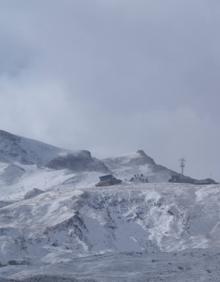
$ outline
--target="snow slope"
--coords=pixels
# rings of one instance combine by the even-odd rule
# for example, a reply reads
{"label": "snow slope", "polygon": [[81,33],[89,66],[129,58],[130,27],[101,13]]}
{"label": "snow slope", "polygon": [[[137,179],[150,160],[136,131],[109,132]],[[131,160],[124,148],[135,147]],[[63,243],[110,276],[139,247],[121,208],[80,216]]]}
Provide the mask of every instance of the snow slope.
{"label": "snow slope", "polygon": [[97,170],[105,172],[108,171],[104,164],[100,161],[92,157],[90,152],[85,150],[79,151],[72,151],[60,148],[37,141],[19,136],[0,130],[0,162],[7,163],[14,163],[16,162],[25,165],[34,165],[46,167],[50,167],[56,169],[68,169],[80,171],[83,170],[87,170],[92,171]]}
{"label": "snow slope", "polygon": [[108,168],[112,171],[114,175],[121,179],[125,182],[142,182],[161,183],[165,182],[184,183],[203,185],[212,184],[218,184],[212,179],[206,179],[200,180],[192,178],[188,176],[183,175],[158,164],[142,150],[138,150],[136,153],[125,155],[120,157],[110,158],[104,159],[103,161]]}
{"label": "snow slope", "polygon": [[155,163],[155,161],[150,157],[142,150],[138,150],[136,153],[125,155],[120,157],[110,158],[104,159],[103,161],[110,169],[114,174],[125,181],[129,181],[134,175],[139,175],[143,174],[144,176],[148,178],[149,182],[168,182],[173,175],[177,175],[177,173],[162,166]]}
{"label": "snow slope", "polygon": [[[138,253],[149,259],[157,255],[160,260],[160,253],[170,253],[170,258],[176,253],[187,252],[196,253],[203,249],[203,255],[214,248],[218,249],[220,245],[220,185],[198,187],[200,186],[167,184],[143,184],[141,185],[119,186],[104,188],[73,189],[67,185],[34,196],[29,199],[16,202],[0,208],[0,264],[4,266],[6,270],[12,263],[19,266],[19,271],[25,271],[27,264],[36,272],[38,268],[45,265],[52,267],[58,264],[70,265],[78,257],[87,257],[93,255],[129,253],[134,255]],[[18,268],[14,267],[13,272]]]}
{"label": "snow slope", "polygon": [[58,155],[62,153],[67,151],[41,142],[22,137],[0,130],[0,161],[8,163],[14,162],[18,162],[24,164],[29,164],[46,165],[50,160],[54,158]]}
{"label": "snow slope", "polygon": [[25,194],[35,188],[43,190],[51,189],[54,186],[63,184],[66,181],[76,187],[94,185],[98,182],[98,176],[110,172],[103,162],[93,157],[90,152],[85,150],[79,151],[72,151],[63,149],[37,141],[22,137],[0,130],[0,200],[5,201],[10,201],[23,198]]}
{"label": "snow slope", "polygon": [[[10,176],[10,183],[5,177],[5,170],[8,171],[8,168],[13,165],[4,164],[4,167],[1,163],[0,174],[0,201],[12,201],[19,200],[23,199],[26,194],[34,189],[39,189],[45,191],[49,190],[61,185],[69,185],[71,184],[73,188],[89,187],[94,186],[98,182],[99,176],[103,174],[103,172],[95,171],[89,171],[91,172],[84,171],[78,172],[67,170],[68,169],[57,170],[46,168],[39,168],[34,165],[23,165],[17,164],[15,170]],[[19,173],[21,168],[22,173],[23,174]]]}

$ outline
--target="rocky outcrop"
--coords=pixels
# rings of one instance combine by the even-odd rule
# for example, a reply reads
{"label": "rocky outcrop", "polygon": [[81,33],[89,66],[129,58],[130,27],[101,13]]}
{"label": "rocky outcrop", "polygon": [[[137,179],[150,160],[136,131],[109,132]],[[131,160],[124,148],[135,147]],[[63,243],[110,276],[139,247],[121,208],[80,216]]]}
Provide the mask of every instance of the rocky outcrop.
{"label": "rocky outcrop", "polygon": [[[37,141],[12,134],[1,130],[0,133],[0,162],[4,162],[12,164],[16,162],[25,165],[36,165],[42,167],[48,167],[52,169],[68,169],[74,171],[92,171],[109,172],[108,168],[104,164],[104,163],[97,159],[92,157],[90,152],[85,150],[79,151],[72,151],[60,148]],[[9,173],[12,169],[15,171],[15,166],[11,167]],[[18,166],[17,171],[18,173]]]}
{"label": "rocky outcrop", "polygon": [[60,169],[68,169],[72,171],[93,171],[108,172],[109,170],[105,165],[104,163],[92,157],[90,152],[85,150],[74,154],[73,153],[69,153],[64,155],[59,156],[50,161],[47,165],[50,168],[59,170]]}
{"label": "rocky outcrop", "polygon": [[45,192],[37,188],[33,188],[33,189],[26,193],[24,197],[25,200],[33,198]]}
{"label": "rocky outcrop", "polygon": [[7,185],[10,185],[16,182],[25,172],[25,170],[21,167],[17,165],[13,164],[9,164],[3,171],[0,176],[1,180]]}

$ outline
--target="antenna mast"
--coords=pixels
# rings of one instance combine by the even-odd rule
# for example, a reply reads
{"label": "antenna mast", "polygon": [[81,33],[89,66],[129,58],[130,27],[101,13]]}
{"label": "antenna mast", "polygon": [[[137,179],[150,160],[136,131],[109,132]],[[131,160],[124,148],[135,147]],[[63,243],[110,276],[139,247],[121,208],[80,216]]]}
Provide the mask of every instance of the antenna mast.
{"label": "antenna mast", "polygon": [[184,172],[186,161],[183,157],[182,159],[181,157],[180,162],[181,174],[184,175]]}

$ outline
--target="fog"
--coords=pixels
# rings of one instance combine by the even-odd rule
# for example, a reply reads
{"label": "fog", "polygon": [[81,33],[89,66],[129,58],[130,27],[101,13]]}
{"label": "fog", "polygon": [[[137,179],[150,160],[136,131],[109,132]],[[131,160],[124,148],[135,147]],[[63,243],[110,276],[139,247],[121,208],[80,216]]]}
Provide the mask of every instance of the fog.
{"label": "fog", "polygon": [[135,1],[123,0],[38,0],[0,0],[0,101],[1,111],[0,128],[21,135],[41,140],[55,145],[72,149],[88,149],[99,158],[114,155],[118,155],[143,149],[158,162],[173,169],[179,170],[178,160],[182,157],[187,159],[186,173],[196,177],[212,177],[220,180],[219,168],[220,162],[218,147],[220,143],[219,121],[220,87],[219,79],[220,71],[220,39],[219,35],[220,17],[220,2],[199,0],[139,0]]}

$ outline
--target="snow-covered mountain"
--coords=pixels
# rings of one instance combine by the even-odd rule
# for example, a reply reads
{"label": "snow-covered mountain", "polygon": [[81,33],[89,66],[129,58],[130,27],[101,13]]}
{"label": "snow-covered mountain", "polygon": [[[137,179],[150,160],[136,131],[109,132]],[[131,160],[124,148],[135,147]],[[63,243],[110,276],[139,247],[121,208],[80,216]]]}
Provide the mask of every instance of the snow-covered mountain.
{"label": "snow-covered mountain", "polygon": [[179,174],[175,172],[155,163],[155,161],[150,157],[142,150],[138,150],[136,153],[130,154],[123,156],[113,158],[109,158],[102,160],[116,176],[125,180],[129,181],[132,177],[137,176],[143,176],[147,178],[149,182],[168,182],[173,175]]}
{"label": "snow-covered mountain", "polygon": [[186,176],[182,175],[179,173],[169,169],[163,166],[158,164],[142,150],[139,150],[135,153],[126,155],[118,157],[104,159],[103,161],[106,165],[112,172],[116,176],[126,182],[143,182],[158,183],[169,182],[180,183],[201,184],[216,184],[215,180],[209,179],[199,180]]}
{"label": "snow-covered mountain", "polygon": [[8,163],[18,162],[22,164],[31,165],[35,164],[40,166],[45,165],[60,154],[67,153],[67,151],[41,142],[22,137],[0,130],[0,161]]}
{"label": "snow-covered mountain", "polygon": [[67,181],[80,185],[95,184],[99,176],[106,173],[109,173],[109,170],[103,162],[93,157],[90,152],[85,150],[77,151],[72,151],[60,148],[37,141],[12,134],[4,131],[0,131],[0,199],[9,199],[17,197],[23,197],[26,192],[36,188],[44,190]]}
{"label": "snow-covered mountain", "polygon": [[[157,164],[151,157],[147,156],[144,151],[140,150],[133,154],[114,158],[110,158],[103,160],[99,160],[93,157],[90,152],[86,150],[76,151],[72,151],[60,148],[37,141],[15,135],[4,131],[0,131],[0,189],[5,192],[0,195],[0,200],[7,196],[11,198],[20,195],[22,198],[26,192],[36,188],[46,190],[56,185],[69,184],[76,188],[93,186],[97,183],[100,176],[107,174],[112,174],[119,178],[126,184],[133,182],[169,182],[174,177],[178,178],[179,174],[167,168]],[[182,176],[179,182],[185,182],[194,183],[194,180]]]}
{"label": "snow-covered mountain", "polygon": [[72,151],[63,149],[34,140],[18,136],[1,130],[0,133],[0,162],[9,163],[13,163],[17,162],[24,165],[34,165],[54,168],[55,169],[68,169],[76,171],[90,171],[98,170],[104,172],[108,170],[102,162],[92,157],[90,152],[85,150],[79,151]]}
{"label": "snow-covered mountain", "polygon": [[[178,173],[159,165],[142,150],[130,155],[102,160],[95,159],[88,151],[73,152],[1,131],[0,136],[0,282],[37,281],[45,282],[56,281],[136,281],[218,281],[219,274],[218,270],[220,243],[220,185],[192,185],[184,183],[170,183],[172,179],[182,182],[193,182],[193,178],[181,177]],[[96,187],[99,177],[107,174],[112,174],[122,180],[122,184],[108,187]]]}

